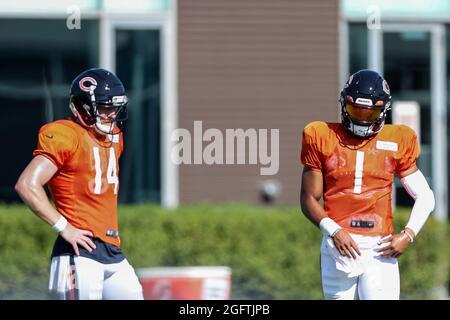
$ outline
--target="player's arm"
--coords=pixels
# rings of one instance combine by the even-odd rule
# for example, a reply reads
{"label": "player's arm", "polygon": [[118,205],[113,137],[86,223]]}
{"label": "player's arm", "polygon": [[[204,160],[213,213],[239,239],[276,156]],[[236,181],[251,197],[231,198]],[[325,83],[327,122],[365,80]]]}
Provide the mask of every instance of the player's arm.
{"label": "player's arm", "polygon": [[95,245],[88,236],[93,236],[90,232],[77,229],[70,225],[65,219],[50,203],[45,191],[44,186],[53,176],[58,170],[57,166],[51,161],[42,155],[38,155],[31,161],[22,173],[15,186],[15,189],[25,203],[36,215],[61,233],[61,236],[73,246],[76,254],[79,255],[77,244],[81,245],[91,252],[91,247],[95,249]]}
{"label": "player's arm", "polygon": [[302,211],[306,217],[322,230],[325,235],[332,237],[335,245],[341,255],[356,258],[355,252],[359,255],[361,255],[356,243],[347,232],[340,227],[335,221],[328,217],[320,202],[319,202],[323,194],[323,177],[322,172],[316,170],[312,170],[305,166],[303,170],[300,199]]}
{"label": "player's arm", "polygon": [[407,224],[401,233],[393,236],[385,240],[384,242],[392,242],[389,246],[380,251],[386,256],[398,257],[402,254],[417,235],[434,209],[435,203],[434,195],[425,177],[415,164],[411,168],[398,174],[401,182],[404,188],[415,201]]}

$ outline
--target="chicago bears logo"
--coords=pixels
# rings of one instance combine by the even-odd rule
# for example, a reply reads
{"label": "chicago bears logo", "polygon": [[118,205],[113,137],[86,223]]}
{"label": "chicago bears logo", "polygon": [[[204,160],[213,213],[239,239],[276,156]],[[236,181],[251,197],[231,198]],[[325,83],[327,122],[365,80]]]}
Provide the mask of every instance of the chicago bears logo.
{"label": "chicago bears logo", "polygon": [[382,84],[383,88],[383,90],[386,94],[390,94],[390,89],[386,81],[387,80],[383,80]]}
{"label": "chicago bears logo", "polygon": [[79,82],[79,86],[81,90],[86,92],[90,92],[92,86],[95,88],[97,86],[97,82],[94,78],[90,77],[83,77]]}

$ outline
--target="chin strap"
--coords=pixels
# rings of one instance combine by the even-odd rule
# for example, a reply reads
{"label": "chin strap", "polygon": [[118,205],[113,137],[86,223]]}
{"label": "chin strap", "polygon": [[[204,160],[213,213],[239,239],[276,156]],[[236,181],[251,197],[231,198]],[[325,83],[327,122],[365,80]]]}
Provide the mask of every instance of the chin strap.
{"label": "chin strap", "polygon": [[114,132],[113,132],[115,127],[114,122],[111,122],[111,124],[101,124],[99,120],[98,119],[94,126],[100,133],[105,134],[114,134]]}
{"label": "chin strap", "polygon": [[75,116],[75,120],[77,120],[82,126],[87,127],[92,127],[86,124],[81,116],[78,111],[73,104],[71,102],[69,106],[74,116]]}

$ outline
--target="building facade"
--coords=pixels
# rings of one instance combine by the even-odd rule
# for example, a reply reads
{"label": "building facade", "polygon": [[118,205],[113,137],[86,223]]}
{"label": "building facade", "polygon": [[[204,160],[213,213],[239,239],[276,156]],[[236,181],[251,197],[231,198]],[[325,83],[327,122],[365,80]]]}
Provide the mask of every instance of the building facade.
{"label": "building facade", "polygon": [[[37,130],[43,123],[68,116],[68,91],[71,79],[84,68],[99,66],[115,71],[125,84],[130,97],[130,118],[126,131],[126,152],[121,163],[121,202],[159,202],[167,206],[200,201],[240,201],[259,202],[261,198],[261,184],[272,181],[279,187],[278,203],[297,205],[300,182],[299,150],[302,128],[309,121],[320,119],[332,121],[338,119],[337,96],[339,76],[338,54],[338,2],[319,3],[315,1],[258,1],[257,5],[246,1],[155,1],[135,1],[125,4],[119,1],[77,1],[41,2],[25,1],[13,4],[1,0],[0,25],[0,95],[4,103],[2,108],[3,118],[11,119],[0,128],[6,134],[17,129],[21,133],[6,143],[13,156],[3,158],[3,167],[12,168],[3,172],[1,197],[6,200],[17,199],[12,186],[19,173],[30,159],[36,140]],[[170,159],[174,142],[171,136],[176,127],[193,131],[194,121],[201,121],[204,129],[213,128],[224,131],[230,129],[279,129],[279,168],[275,175],[262,176],[259,164],[185,164],[177,165]]]}
{"label": "building facade", "polygon": [[[331,1],[278,1],[136,0],[124,2],[116,0],[40,1],[25,0],[18,2],[0,0],[0,91],[2,119],[9,119],[0,126],[0,131],[9,138],[5,140],[7,155],[0,159],[3,170],[0,174],[0,198],[6,201],[18,200],[13,188],[16,179],[30,158],[36,143],[37,130],[43,123],[68,116],[68,92],[71,80],[83,69],[99,66],[113,70],[123,81],[130,97],[130,118],[126,130],[126,152],[121,162],[121,180],[120,201],[124,203],[156,202],[166,206],[205,201],[259,203],[266,200],[263,190],[275,191],[274,205],[299,205],[301,167],[299,159],[302,128],[312,120],[339,121],[338,94],[349,74],[361,68],[373,68],[383,73],[391,86],[394,102],[415,102],[419,107],[422,156],[419,165],[436,191],[438,216],[446,217],[448,176],[447,164],[448,70],[450,8],[446,1],[435,1],[432,7],[417,1],[357,1],[353,0]],[[261,132],[278,130],[278,149],[265,151],[278,151],[276,175],[262,175],[261,143],[257,146],[257,163],[251,162],[251,143],[245,143],[246,154],[241,164],[229,164],[223,163],[207,164],[201,154],[210,143],[204,134],[209,128],[225,137],[228,129],[256,132],[259,144]],[[181,128],[192,134],[191,143],[200,141],[200,145],[191,149],[191,164],[174,162],[174,145],[181,141],[174,139],[174,131]],[[397,204],[407,204],[409,200],[396,180]],[[201,139],[195,138],[196,124],[202,123]]]}

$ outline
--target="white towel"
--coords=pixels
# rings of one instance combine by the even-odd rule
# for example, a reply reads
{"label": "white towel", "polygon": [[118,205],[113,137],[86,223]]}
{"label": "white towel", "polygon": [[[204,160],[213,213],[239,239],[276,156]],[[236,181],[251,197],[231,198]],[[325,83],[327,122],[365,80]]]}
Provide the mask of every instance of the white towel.
{"label": "white towel", "polygon": [[348,277],[355,277],[360,275],[365,271],[365,266],[360,256],[355,253],[357,255],[356,259],[351,258],[353,257],[342,256],[339,252],[335,246],[332,237],[326,237],[326,247],[329,253],[336,262],[336,268],[341,271],[347,274]]}
{"label": "white towel", "polygon": [[382,238],[379,236],[368,236],[356,234],[349,234],[357,244],[362,256],[357,255],[356,259],[341,255],[335,246],[332,237],[325,237],[325,246],[327,251],[336,263],[336,268],[342,272],[347,273],[348,277],[355,277],[361,275],[365,270],[367,264],[371,262],[369,260],[380,255],[376,250],[382,247],[389,246],[390,242],[380,244],[381,240],[389,238],[392,234],[386,236]]}

